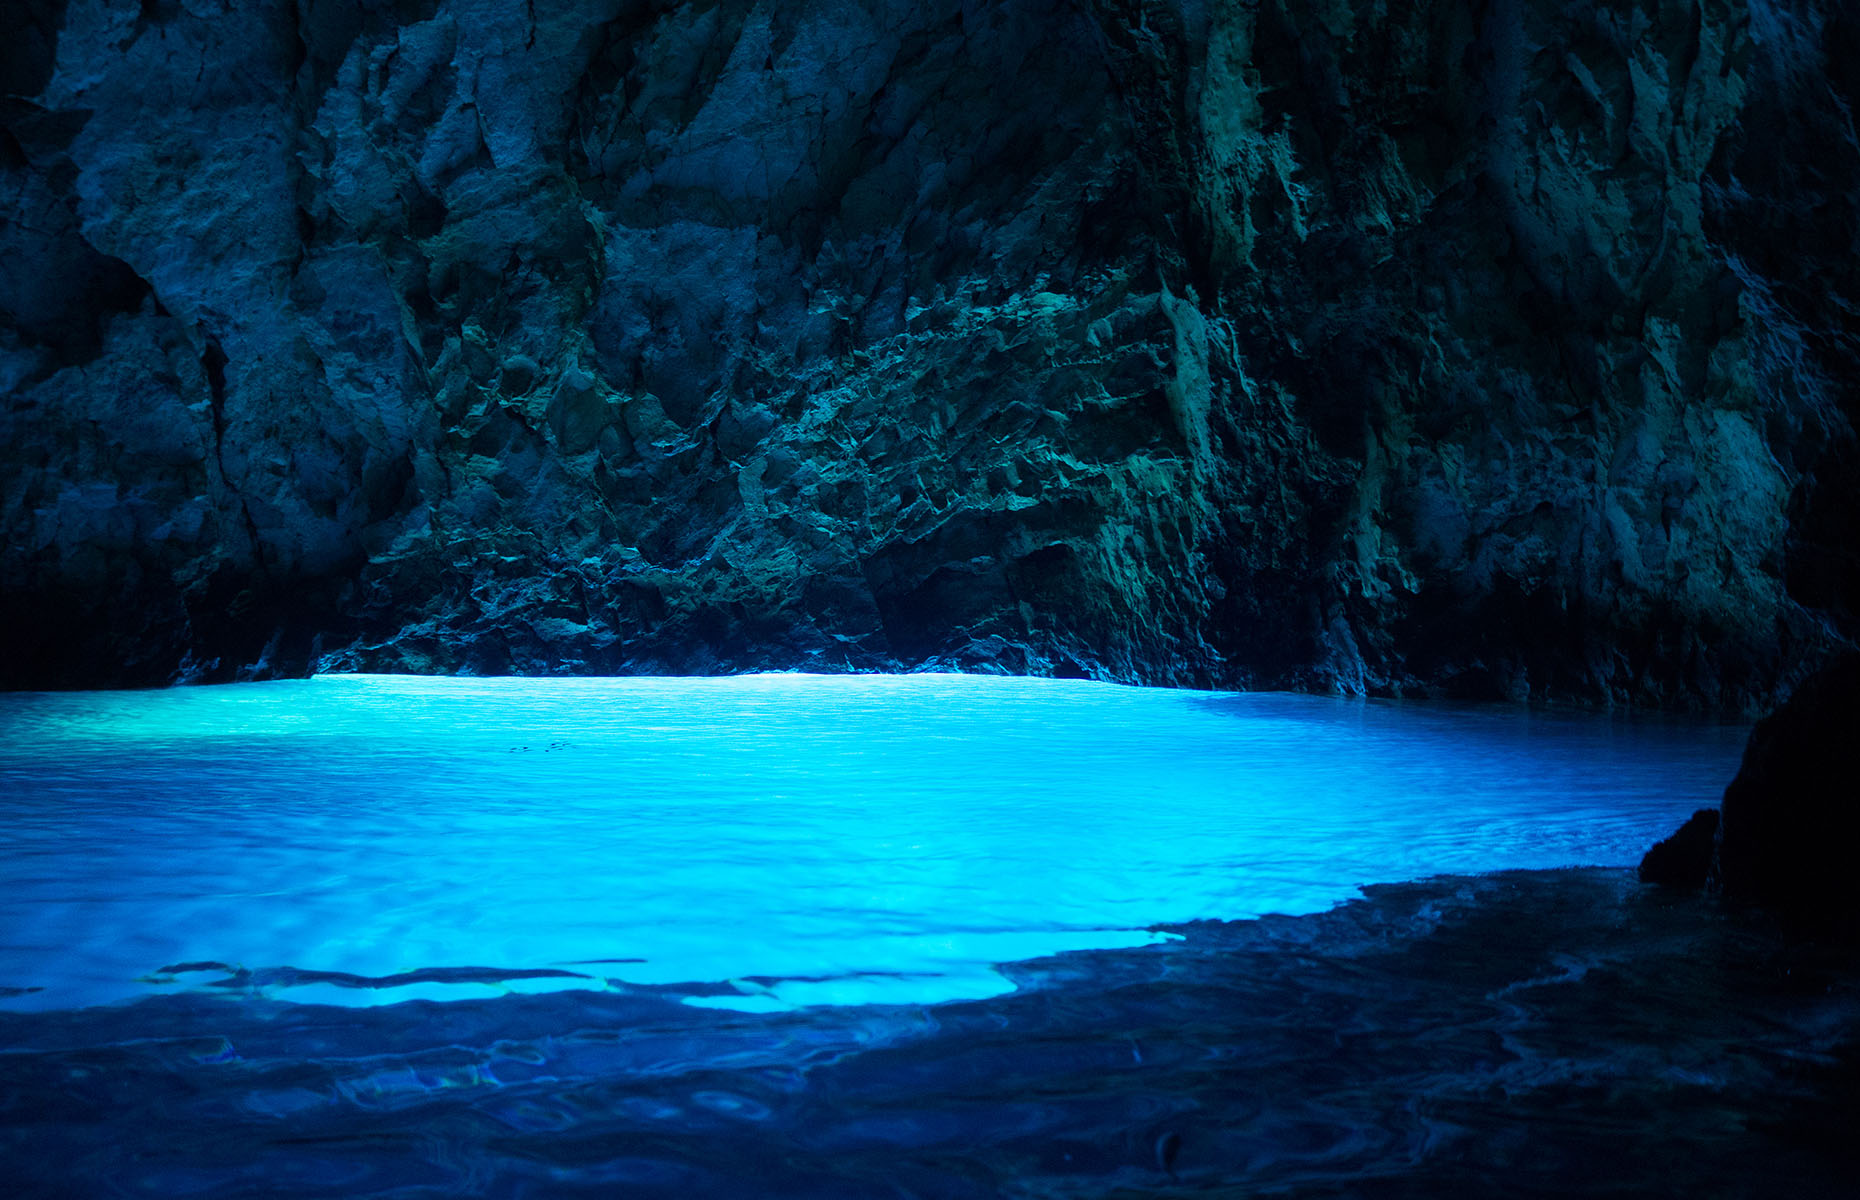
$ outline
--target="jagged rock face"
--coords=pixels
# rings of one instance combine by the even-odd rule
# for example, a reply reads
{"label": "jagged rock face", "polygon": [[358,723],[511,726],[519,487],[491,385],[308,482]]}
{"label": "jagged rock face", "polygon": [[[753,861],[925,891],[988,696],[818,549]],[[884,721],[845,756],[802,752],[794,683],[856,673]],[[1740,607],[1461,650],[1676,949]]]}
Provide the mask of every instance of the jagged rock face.
{"label": "jagged rock face", "polygon": [[1854,633],[1859,154],[1851,122],[1860,22],[1839,3],[1121,3],[653,2],[32,0],[0,60],[0,433],[0,678],[16,686],[238,677],[310,668],[561,671],[903,668],[931,664],[1143,680],[1751,707]]}

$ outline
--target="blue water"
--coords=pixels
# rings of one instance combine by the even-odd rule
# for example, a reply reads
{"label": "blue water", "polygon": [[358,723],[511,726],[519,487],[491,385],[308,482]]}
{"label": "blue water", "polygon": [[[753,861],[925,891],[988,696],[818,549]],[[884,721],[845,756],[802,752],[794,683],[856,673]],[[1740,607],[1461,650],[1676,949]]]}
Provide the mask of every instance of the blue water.
{"label": "blue water", "polygon": [[1696,807],[1713,804],[1735,770],[1744,730],[1723,724],[1263,694],[1223,695],[981,676],[832,677],[770,675],[720,679],[449,679],[355,676],[145,692],[0,695],[0,1007],[49,1011],[185,991],[352,1005],[562,989],[657,989],[688,1004],[758,1011],[871,1002],[912,1004],[987,997],[1014,989],[1000,965],[1067,950],[1131,948],[1174,936],[1156,928],[1200,919],[1322,912],[1371,883],[1513,868],[1630,864]]}

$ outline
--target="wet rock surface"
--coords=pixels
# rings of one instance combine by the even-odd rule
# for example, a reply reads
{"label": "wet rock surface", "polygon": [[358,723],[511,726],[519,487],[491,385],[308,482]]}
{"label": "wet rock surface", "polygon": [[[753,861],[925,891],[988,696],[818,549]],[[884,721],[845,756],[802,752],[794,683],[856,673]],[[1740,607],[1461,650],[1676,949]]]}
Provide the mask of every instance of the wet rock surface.
{"label": "wet rock surface", "polygon": [[1178,683],[1755,708],[1854,635],[1857,333],[1860,156],[1851,124],[1860,18],[1839,3],[1239,3],[577,3],[24,0],[0,77],[0,684],[65,686],[297,674],[313,667],[494,672],[909,668],[929,664]]}

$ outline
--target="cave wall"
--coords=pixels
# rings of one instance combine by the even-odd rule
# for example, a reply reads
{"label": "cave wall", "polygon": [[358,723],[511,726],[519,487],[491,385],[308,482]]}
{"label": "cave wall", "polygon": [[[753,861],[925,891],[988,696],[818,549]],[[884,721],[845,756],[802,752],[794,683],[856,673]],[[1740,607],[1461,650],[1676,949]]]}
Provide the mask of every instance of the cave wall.
{"label": "cave wall", "polygon": [[1853,125],[1860,19],[1839,3],[1029,0],[999,2],[543,0],[28,0],[0,70],[0,684],[58,686],[243,678],[324,668],[520,672],[962,667],[1177,683],[1753,708],[1855,635],[1860,152]]}

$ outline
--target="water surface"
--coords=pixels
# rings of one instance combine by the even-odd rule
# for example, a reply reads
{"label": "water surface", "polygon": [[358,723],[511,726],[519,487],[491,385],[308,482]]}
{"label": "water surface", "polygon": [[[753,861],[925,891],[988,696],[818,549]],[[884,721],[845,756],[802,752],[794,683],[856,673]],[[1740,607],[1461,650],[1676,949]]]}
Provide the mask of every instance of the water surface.
{"label": "water surface", "polygon": [[1184,921],[1322,912],[1372,883],[1505,869],[1627,865],[1698,806],[1713,804],[1735,769],[1744,729],[1706,722],[1257,694],[1222,695],[995,676],[763,676],[717,679],[457,679],[357,676],[160,691],[0,695],[0,1007],[57,1010],[181,990],[352,1004],[560,989],[659,988],[687,1003],[764,1011],[834,1003],[924,1003],[1003,994],[1014,987],[1000,965],[1063,951],[1144,946]]}
{"label": "water surface", "polygon": [[1176,926],[1180,940],[1003,965],[1017,990],[987,999],[938,1005],[817,1006],[776,1013],[717,1012],[644,991],[615,989],[344,1008],[192,991],[70,1011],[0,1012],[0,1174],[8,1200],[90,1200],[100,1196],[354,1200],[478,1197],[850,1200],[1180,1196],[1515,1200],[1519,1197],[1852,1198],[1860,1171],[1860,1048],[1851,1041],[1860,1009],[1860,977],[1851,960],[1794,947],[1705,899],[1640,886],[1625,868],[1495,874],[1383,886],[1322,914]]}

